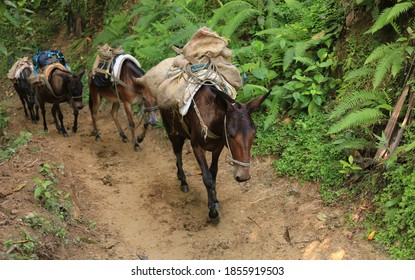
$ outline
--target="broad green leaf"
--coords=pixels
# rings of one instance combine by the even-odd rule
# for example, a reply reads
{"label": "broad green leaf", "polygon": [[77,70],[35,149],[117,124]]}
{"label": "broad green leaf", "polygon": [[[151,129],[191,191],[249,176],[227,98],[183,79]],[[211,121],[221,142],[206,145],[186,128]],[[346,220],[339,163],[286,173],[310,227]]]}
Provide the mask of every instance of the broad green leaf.
{"label": "broad green leaf", "polygon": [[43,188],[41,187],[36,187],[34,192],[34,196],[36,197],[40,196],[43,190]]}
{"label": "broad green leaf", "polygon": [[309,104],[308,109],[308,113],[311,117],[312,116],[316,115],[319,111],[319,106],[313,101],[312,100]]}
{"label": "broad green leaf", "polygon": [[16,4],[11,1],[9,1],[5,0],[4,2],[5,4],[17,9],[17,8]]}
{"label": "broad green leaf", "polygon": [[314,95],[313,97],[313,101],[317,104],[315,105],[321,106],[322,104],[323,99],[322,99],[320,95]]}
{"label": "broad green leaf", "polygon": [[262,51],[264,50],[265,46],[263,42],[261,41],[253,41],[251,44],[254,49],[261,52]]}
{"label": "broad green leaf", "polygon": [[3,16],[11,23],[16,27],[20,27],[19,22],[6,10],[5,12],[4,10]]}
{"label": "broad green leaf", "polygon": [[352,155],[349,155],[348,160],[351,165],[353,164],[354,160]]}
{"label": "broad green leaf", "polygon": [[281,39],[279,43],[279,44],[282,50],[283,49],[284,49],[286,45],[286,40],[285,39]]}
{"label": "broad green leaf", "polygon": [[319,83],[320,84],[328,80],[328,78],[323,76],[323,75],[319,73],[320,74],[316,74],[314,77],[315,81]]}
{"label": "broad green leaf", "polygon": [[328,53],[326,48],[321,48],[323,49],[319,49],[317,52],[318,57],[322,60],[323,59],[327,57]]}
{"label": "broad green leaf", "polygon": [[328,67],[334,64],[334,62],[330,59],[328,59],[328,60],[317,65],[322,68]]}
{"label": "broad green leaf", "polygon": [[269,70],[267,76],[265,77],[269,80],[271,80],[277,77],[278,73],[277,75],[276,71],[272,70]]}
{"label": "broad green leaf", "polygon": [[268,73],[268,69],[266,68],[260,67],[262,68],[257,68],[252,71],[252,74],[257,78],[262,80],[266,78]]}

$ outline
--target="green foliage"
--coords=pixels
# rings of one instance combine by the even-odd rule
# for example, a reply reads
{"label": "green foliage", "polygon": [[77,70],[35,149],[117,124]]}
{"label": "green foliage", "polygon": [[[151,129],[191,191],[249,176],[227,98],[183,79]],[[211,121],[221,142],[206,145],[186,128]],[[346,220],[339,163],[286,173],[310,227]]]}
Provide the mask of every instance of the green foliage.
{"label": "green foliage", "polygon": [[2,163],[12,157],[13,153],[14,155],[20,147],[30,142],[31,140],[31,133],[23,131],[20,131],[20,136],[16,138],[12,141],[9,141],[12,143],[0,151],[0,163]]}
{"label": "green foliage", "polygon": [[395,4],[394,6],[389,8],[385,8],[380,14],[373,25],[367,32],[374,33],[384,27],[390,24],[395,23],[398,18],[403,14],[413,10],[415,6],[415,1],[411,0],[410,1],[402,2]]}
{"label": "green foliage", "polygon": [[38,178],[33,179],[34,184],[35,182],[34,196],[39,199],[42,206],[53,214],[57,216],[62,220],[69,220],[72,208],[72,205],[70,201],[70,194],[63,195],[63,193],[57,186],[59,180],[55,173],[57,171],[62,174],[63,172],[63,165],[59,165],[54,162],[54,167],[46,163],[39,169],[39,173],[43,175],[44,179]]}
{"label": "green foliage", "polygon": [[[373,88],[377,88],[381,83],[383,81],[385,81],[385,77],[388,72],[394,79],[403,69],[404,63],[406,60],[406,56],[407,48],[406,44],[399,43],[395,43],[391,44],[382,45],[375,49],[366,59],[365,64],[370,64],[376,62],[374,75]],[[411,50],[411,55],[413,50]]]}
{"label": "green foliage", "polygon": [[377,214],[380,221],[379,225],[380,229],[377,235],[377,241],[387,245],[389,251],[395,259],[415,259],[415,179],[415,171],[413,162],[408,162],[407,164],[396,166],[385,173],[385,178],[389,182],[386,188],[383,189],[382,193],[376,196],[374,200],[378,208]]}
{"label": "green foliage", "polygon": [[37,255],[35,253],[38,246],[36,238],[24,230],[20,235],[21,239],[14,240],[10,238],[3,243],[6,249],[11,250],[15,253],[9,254],[5,254],[5,258],[12,260],[33,260],[37,259]]}
{"label": "green foliage", "polygon": [[359,166],[355,164],[354,159],[352,155],[351,154],[348,158],[348,161],[340,160],[341,165],[342,163],[342,169],[338,172],[349,175],[363,169]]}
{"label": "green foliage", "polygon": [[329,129],[328,134],[334,134],[344,130],[353,128],[357,126],[364,127],[379,123],[381,120],[385,120],[385,115],[377,108],[366,108],[362,109],[353,111],[339,121],[335,124]]}
{"label": "green foliage", "polygon": [[335,186],[340,185],[345,176],[339,172],[342,167],[337,163],[344,157],[343,153],[334,149],[334,145],[329,138],[324,135],[329,125],[326,115],[320,113],[314,116],[302,114],[293,121],[284,123],[279,123],[266,129],[258,123],[258,125],[255,143],[253,150],[253,154],[263,155],[269,153],[279,157],[274,163],[277,174],[291,176],[306,181],[320,182],[325,186]]}
{"label": "green foliage", "polygon": [[10,117],[5,114],[7,113],[5,113],[3,108],[0,107],[0,133],[2,133],[6,127],[8,122],[10,118]]}
{"label": "green foliage", "polygon": [[22,221],[30,226],[30,228],[31,228],[35,230],[40,234],[45,236],[48,235],[52,235],[64,240],[66,237],[67,233],[63,223],[59,220],[53,219],[49,219],[42,217],[38,214],[34,213],[35,214],[30,214],[25,217],[22,218]]}

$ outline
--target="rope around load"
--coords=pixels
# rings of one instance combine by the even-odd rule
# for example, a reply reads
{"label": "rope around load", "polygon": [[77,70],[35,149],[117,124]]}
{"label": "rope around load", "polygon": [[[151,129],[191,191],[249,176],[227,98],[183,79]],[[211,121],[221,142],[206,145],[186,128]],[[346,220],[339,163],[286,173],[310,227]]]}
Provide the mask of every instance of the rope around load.
{"label": "rope around load", "polygon": [[[192,64],[188,63],[183,67],[182,71],[182,76],[188,83],[197,84],[205,84],[218,85],[222,88],[225,84],[223,77],[219,72],[214,62],[209,59],[208,63]],[[206,70],[204,74],[200,75],[201,70]],[[212,73],[215,79],[212,79]],[[184,76],[183,74],[188,74]]]}

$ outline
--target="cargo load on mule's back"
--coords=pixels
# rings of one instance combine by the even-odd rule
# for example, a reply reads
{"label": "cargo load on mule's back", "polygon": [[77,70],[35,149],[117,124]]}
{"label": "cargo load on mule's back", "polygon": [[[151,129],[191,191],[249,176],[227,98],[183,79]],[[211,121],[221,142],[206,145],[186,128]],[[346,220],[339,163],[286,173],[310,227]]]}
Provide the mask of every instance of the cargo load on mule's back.
{"label": "cargo load on mule's back", "polygon": [[215,85],[219,89],[223,91],[233,98],[235,98],[237,93],[236,90],[242,86],[242,81],[238,69],[231,63],[229,59],[232,55],[232,51],[227,47],[228,41],[207,27],[203,27],[194,34],[182,49],[173,47],[177,54],[176,57],[165,59],[148,71],[144,77],[137,79],[137,83],[141,84],[149,89],[151,94],[156,98],[158,105],[162,108],[177,107],[182,115],[186,114],[190,103],[194,95],[203,84]]}
{"label": "cargo load on mule's back", "polygon": [[34,70],[34,67],[32,62],[28,57],[24,57],[22,58],[18,58],[11,68],[9,70],[7,76],[8,79],[13,83],[19,78],[21,73],[23,69],[28,68],[32,71]]}
{"label": "cargo load on mule's back", "polygon": [[107,43],[103,46],[98,46],[98,54],[93,65],[90,77],[94,83],[98,87],[106,87],[111,85],[115,86],[114,83],[120,83],[120,78],[121,68],[125,60],[129,60],[140,68],[141,68],[141,65],[137,59],[133,56],[124,52],[124,50],[122,47],[114,48],[110,47]]}
{"label": "cargo load on mule's back", "polygon": [[29,79],[30,84],[34,86],[45,85],[49,87],[50,86],[47,80],[49,76],[53,69],[58,68],[65,71],[71,72],[71,70],[67,63],[63,54],[60,50],[44,50],[42,51],[37,51],[33,57],[32,56],[32,61],[34,68],[33,72]]}

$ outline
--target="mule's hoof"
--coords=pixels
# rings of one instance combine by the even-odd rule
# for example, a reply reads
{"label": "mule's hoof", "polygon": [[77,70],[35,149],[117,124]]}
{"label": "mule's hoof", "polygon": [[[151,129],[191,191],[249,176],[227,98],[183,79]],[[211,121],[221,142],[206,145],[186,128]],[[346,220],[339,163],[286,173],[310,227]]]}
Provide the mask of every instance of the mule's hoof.
{"label": "mule's hoof", "polygon": [[145,139],[139,136],[138,138],[137,136],[137,142],[140,143]]}
{"label": "mule's hoof", "polygon": [[101,139],[100,135],[96,135],[95,137],[95,141],[100,141]]}
{"label": "mule's hoof", "polygon": [[142,147],[141,149],[140,145],[136,144],[134,147],[134,150],[137,152],[142,151]]}
{"label": "mule's hoof", "polygon": [[185,193],[189,192],[189,190],[190,190],[188,185],[187,184],[185,185],[181,185],[180,187],[181,191]]}
{"label": "mule's hoof", "polygon": [[63,132],[63,135],[66,139],[68,136],[69,135],[65,132]]}
{"label": "mule's hoof", "polygon": [[76,127],[77,128],[73,127],[72,130],[73,133],[76,133],[78,128]]}
{"label": "mule's hoof", "polygon": [[127,137],[123,138],[122,137],[122,141],[125,143],[129,143],[127,142],[129,141]]}
{"label": "mule's hoof", "polygon": [[218,225],[220,221],[219,213],[217,212],[216,211],[213,215],[210,211],[209,213],[209,222],[213,225]]}

